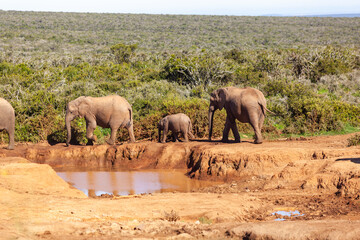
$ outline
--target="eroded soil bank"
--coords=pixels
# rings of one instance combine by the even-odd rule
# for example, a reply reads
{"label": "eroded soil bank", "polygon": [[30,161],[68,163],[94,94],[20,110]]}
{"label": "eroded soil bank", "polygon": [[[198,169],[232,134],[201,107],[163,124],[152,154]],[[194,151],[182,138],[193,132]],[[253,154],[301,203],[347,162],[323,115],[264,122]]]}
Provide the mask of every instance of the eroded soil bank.
{"label": "eroded soil bank", "polygon": [[[0,150],[0,211],[5,214],[0,215],[0,235],[8,239],[20,237],[27,239],[47,238],[52,239],[69,239],[164,238],[184,239],[189,238],[221,239],[227,238],[278,239],[358,239],[360,233],[360,147],[346,147],[348,135],[342,136],[320,137],[292,140],[267,141],[258,146],[247,141],[237,144],[198,141],[187,143],[166,143],[142,142],[112,146],[103,145],[95,146],[72,146],[68,148],[61,144],[53,146],[45,144],[18,144],[15,151]],[[115,166],[127,169],[171,169],[175,168],[187,169],[189,176],[199,179],[222,180],[224,184],[201,189],[188,193],[164,193],[121,197],[117,196],[106,198],[88,198],[81,192],[72,188],[58,177],[50,166],[81,166],[94,167]],[[272,213],[279,211],[299,211],[301,215],[286,217],[286,221],[274,221],[282,216]]]}

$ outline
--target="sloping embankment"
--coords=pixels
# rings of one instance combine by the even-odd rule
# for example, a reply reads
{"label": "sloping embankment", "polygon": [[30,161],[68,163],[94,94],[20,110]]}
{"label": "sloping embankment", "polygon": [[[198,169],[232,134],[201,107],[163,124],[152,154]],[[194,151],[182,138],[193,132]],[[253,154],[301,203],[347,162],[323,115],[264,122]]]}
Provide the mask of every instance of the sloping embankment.
{"label": "sloping embankment", "polygon": [[[18,155],[36,163],[45,163],[51,166],[118,167],[125,169],[171,169],[175,168],[188,169],[189,176],[200,179],[256,181],[263,189],[282,188],[303,188],[329,189],[344,195],[354,195],[359,194],[360,180],[360,166],[359,162],[360,147],[346,147],[340,141],[335,144],[323,143],[317,138],[300,141],[284,141],[266,142],[260,145],[245,142],[238,144],[224,144],[217,142],[205,142],[171,143],[164,144],[151,142],[143,142],[110,146],[106,145],[88,146],[73,146],[67,147],[63,145],[49,146],[19,146]],[[1,150],[0,155],[8,153]]]}

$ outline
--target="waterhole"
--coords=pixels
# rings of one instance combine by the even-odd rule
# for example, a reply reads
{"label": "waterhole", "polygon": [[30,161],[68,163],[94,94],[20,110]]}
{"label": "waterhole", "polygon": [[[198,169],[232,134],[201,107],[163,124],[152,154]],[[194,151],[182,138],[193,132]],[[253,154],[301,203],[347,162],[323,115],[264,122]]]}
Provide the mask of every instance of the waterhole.
{"label": "waterhole", "polygon": [[186,171],[178,170],[149,170],[133,171],[110,169],[90,169],[92,170],[77,168],[55,168],[55,170],[60,177],[74,187],[82,191],[90,197],[99,196],[103,194],[123,195],[142,194],[146,193],[169,192],[177,191],[182,192],[189,192],[196,189],[217,184],[219,183],[191,179],[186,176]]}
{"label": "waterhole", "polygon": [[272,215],[274,215],[278,218],[275,219],[275,221],[285,221],[287,217],[288,218],[295,217],[304,216],[304,214],[300,214],[300,212],[298,210],[292,211],[278,210],[280,211],[273,212]]}

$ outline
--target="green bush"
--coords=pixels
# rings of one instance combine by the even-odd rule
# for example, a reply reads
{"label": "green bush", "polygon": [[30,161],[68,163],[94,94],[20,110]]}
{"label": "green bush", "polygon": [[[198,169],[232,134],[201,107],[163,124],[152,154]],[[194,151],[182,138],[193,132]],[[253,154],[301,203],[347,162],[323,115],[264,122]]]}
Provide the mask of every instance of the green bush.
{"label": "green bush", "polygon": [[137,44],[128,45],[121,43],[120,43],[110,47],[111,52],[114,56],[115,62],[117,63],[121,63],[125,62],[126,63],[130,62],[131,57],[133,57],[137,48]]}
{"label": "green bush", "polygon": [[[209,16],[176,16],[117,14],[53,13],[2,11],[0,19],[1,30],[0,37],[1,46],[0,59],[0,95],[11,103],[16,113],[16,141],[48,142],[66,142],[64,123],[66,103],[82,95],[97,97],[115,94],[125,97],[133,106],[136,139],[157,139],[157,122],[164,116],[171,113],[184,112],[192,119],[194,135],[200,138],[208,138],[208,108],[209,94],[215,89],[226,86],[256,87],[266,95],[268,108],[277,114],[268,114],[263,130],[264,134],[271,137],[283,134],[317,134],[327,131],[338,131],[349,125],[354,128],[360,126],[359,88],[360,56],[357,30],[360,22],[353,18],[296,18]],[[84,119],[72,122],[74,143],[86,144]],[[214,123],[214,138],[221,138],[226,114],[224,110],[215,112]],[[100,142],[104,142],[110,133],[109,129],[96,128],[95,133]],[[249,124],[238,123],[239,131],[249,136],[254,133]],[[117,138],[122,141],[128,141],[128,132],[121,128]],[[7,141],[7,135],[1,134],[3,141]]]}
{"label": "green bush", "polygon": [[225,59],[207,53],[203,51],[197,55],[193,56],[189,56],[185,55],[179,57],[174,55],[169,58],[165,64],[164,69],[162,73],[165,79],[176,82],[180,84],[189,86],[192,88],[200,86],[206,90],[210,86],[215,84],[216,85],[223,83],[230,82],[232,78],[233,71]]}
{"label": "green bush", "polygon": [[[208,115],[209,93],[220,87],[235,85],[239,87],[252,86],[262,90],[267,99],[268,108],[277,114],[267,116],[263,130],[266,136],[278,136],[282,134],[317,134],[328,131],[341,131],[348,125],[355,127],[360,126],[360,110],[358,96],[359,49],[335,46],[315,47],[300,49],[236,49],[220,52],[194,49],[174,53],[146,52],[141,55],[130,55],[130,62],[113,63],[113,56],[108,51],[100,52],[98,56],[91,58],[64,55],[53,63],[41,62],[35,57],[29,62],[23,57],[14,62],[6,61],[0,62],[0,94],[12,104],[16,113],[16,141],[33,142],[47,141],[55,143],[66,141],[66,133],[64,126],[65,109],[66,103],[82,95],[97,97],[115,94],[125,97],[132,105],[134,116],[134,128],[136,140],[146,139],[157,140],[157,122],[166,115],[181,112],[188,115],[193,123],[193,132],[197,138],[208,138]],[[84,120],[76,120],[73,124],[73,143],[86,144]],[[213,138],[221,138],[226,116],[225,110],[215,112]],[[97,128],[95,132],[99,142],[103,142],[109,137],[110,129]],[[249,124],[238,123],[239,132],[250,136],[254,133]],[[128,141],[128,132],[122,128],[118,134],[118,140]],[[128,45],[121,45],[118,49],[123,49]],[[2,135],[3,141],[7,139],[6,135]]]}
{"label": "green bush", "polygon": [[356,134],[351,137],[347,139],[348,143],[348,147],[353,146],[360,145],[360,134]]}

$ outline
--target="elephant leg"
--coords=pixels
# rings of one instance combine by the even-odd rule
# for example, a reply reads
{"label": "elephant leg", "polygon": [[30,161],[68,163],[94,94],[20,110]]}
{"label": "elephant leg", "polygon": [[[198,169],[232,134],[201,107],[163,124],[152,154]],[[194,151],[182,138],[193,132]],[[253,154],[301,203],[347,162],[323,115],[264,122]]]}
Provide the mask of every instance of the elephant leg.
{"label": "elephant leg", "polygon": [[189,131],[188,134],[190,137],[190,139],[195,139],[195,137],[191,131]]}
{"label": "elephant leg", "polygon": [[15,143],[14,138],[14,128],[9,129],[5,130],[7,131],[9,139],[9,144],[7,149],[12,150],[14,149],[14,144],[15,146],[14,141]]}
{"label": "elephant leg", "polygon": [[111,127],[111,133],[110,137],[106,142],[110,145],[114,145],[116,140],[116,135],[119,128],[119,126],[113,126],[115,127]]}
{"label": "elephant leg", "polygon": [[184,142],[188,142],[189,141],[188,134],[188,130],[186,129],[183,131],[182,132],[184,136]]}
{"label": "elephant leg", "polygon": [[254,117],[250,117],[250,123],[254,130],[255,134],[255,139],[254,143],[259,144],[261,144],[263,142],[263,138],[262,137],[260,125],[262,125],[261,121],[258,120],[258,116]]}
{"label": "elephant leg", "polygon": [[238,130],[237,125],[235,120],[233,120],[231,124],[231,129],[233,133],[235,140],[236,143],[240,143],[241,141],[240,135]]}
{"label": "elephant leg", "polygon": [[265,115],[263,114],[261,114],[259,120],[259,126],[260,132],[262,129],[265,118]]}
{"label": "elephant leg", "polygon": [[161,130],[162,132],[161,126],[158,126],[158,142],[161,142]]}
{"label": "elephant leg", "polygon": [[86,132],[86,136],[89,141],[88,144],[90,144],[90,145],[97,141],[97,138],[93,133],[96,127],[96,121],[94,120],[90,121],[86,121],[87,128]]}
{"label": "elephant leg", "polygon": [[177,133],[174,131],[172,131],[173,142],[178,142],[179,141],[178,138]]}
{"label": "elephant leg", "polygon": [[224,129],[223,132],[222,142],[227,143],[228,141],[228,137],[231,126],[232,125],[230,120],[229,117],[230,116],[227,116]]}
{"label": "elephant leg", "polygon": [[133,128],[133,124],[131,124],[131,125],[127,127],[128,132],[129,134],[130,142],[135,142],[135,140]]}

